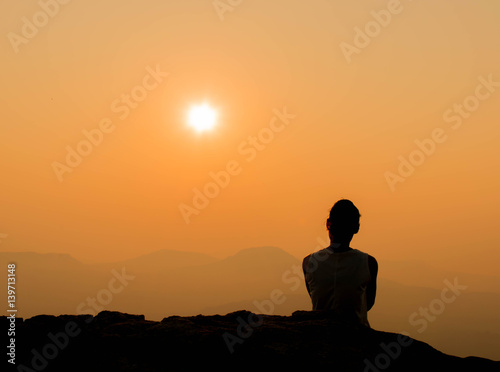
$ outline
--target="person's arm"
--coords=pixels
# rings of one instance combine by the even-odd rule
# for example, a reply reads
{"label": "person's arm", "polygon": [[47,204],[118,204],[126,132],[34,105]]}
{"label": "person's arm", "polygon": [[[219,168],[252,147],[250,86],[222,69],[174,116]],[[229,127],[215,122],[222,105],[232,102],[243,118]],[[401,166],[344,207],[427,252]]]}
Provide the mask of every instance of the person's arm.
{"label": "person's arm", "polygon": [[367,309],[370,310],[373,306],[375,302],[377,284],[378,264],[375,258],[371,256],[368,256],[368,262],[371,278],[371,280],[367,288]]}
{"label": "person's arm", "polygon": [[310,256],[311,255],[307,255],[303,260],[302,266],[304,274],[305,282],[306,287],[309,294],[310,296],[310,289],[307,281],[306,276],[307,267]]}

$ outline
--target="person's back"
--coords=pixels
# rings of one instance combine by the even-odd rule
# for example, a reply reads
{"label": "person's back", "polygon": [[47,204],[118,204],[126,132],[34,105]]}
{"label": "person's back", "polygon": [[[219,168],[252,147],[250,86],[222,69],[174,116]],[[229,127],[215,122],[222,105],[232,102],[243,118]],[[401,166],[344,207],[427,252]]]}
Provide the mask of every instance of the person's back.
{"label": "person's back", "polygon": [[352,202],[344,199],[335,204],[331,211],[327,224],[332,244],[328,247],[306,257],[303,262],[303,266],[306,284],[312,302],[313,310],[331,310],[342,319],[351,320],[369,326],[367,312],[374,305],[376,290],[376,279],[378,268],[376,260],[371,256],[358,250],[348,247],[353,235],[359,231],[359,212]]}
{"label": "person's back", "polygon": [[310,255],[304,270],[312,302],[313,310],[333,310],[340,316],[347,319],[357,320],[366,325],[369,325],[367,317],[367,313],[368,309],[366,291],[371,279],[367,254],[355,249],[351,249],[347,251],[335,253],[329,248],[326,248]]}

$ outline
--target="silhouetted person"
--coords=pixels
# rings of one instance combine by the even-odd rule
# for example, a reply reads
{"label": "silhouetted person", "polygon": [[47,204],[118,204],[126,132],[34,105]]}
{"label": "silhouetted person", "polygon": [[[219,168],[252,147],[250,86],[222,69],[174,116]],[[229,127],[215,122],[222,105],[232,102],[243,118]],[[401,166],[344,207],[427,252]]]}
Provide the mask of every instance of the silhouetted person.
{"label": "silhouetted person", "polygon": [[305,257],[303,263],[306,286],[312,301],[313,310],[330,310],[344,319],[356,321],[369,327],[367,313],[374,305],[376,293],[376,282],[378,270],[378,264],[375,258],[363,252],[349,247],[354,234],[358,233],[360,215],[358,210],[350,200],[342,199],[334,204],[327,220],[327,226],[331,243],[330,246]]}

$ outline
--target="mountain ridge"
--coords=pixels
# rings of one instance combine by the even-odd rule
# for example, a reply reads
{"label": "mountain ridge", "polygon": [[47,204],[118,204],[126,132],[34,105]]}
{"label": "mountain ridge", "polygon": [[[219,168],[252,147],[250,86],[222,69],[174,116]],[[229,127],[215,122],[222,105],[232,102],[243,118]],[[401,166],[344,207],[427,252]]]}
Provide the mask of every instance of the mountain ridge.
{"label": "mountain ridge", "polygon": [[[40,314],[75,314],[91,298],[105,299],[95,306],[100,310],[110,310],[144,314],[151,319],[161,319],[167,315],[184,315],[226,313],[240,309],[261,312],[263,308],[270,309],[269,313],[275,315],[290,315],[293,311],[311,309],[311,303],[304,284],[300,260],[278,247],[260,246],[241,250],[230,256],[196,266],[172,267],[173,263],[158,258],[163,254],[170,255],[169,251],[159,251],[157,256],[148,254],[142,255],[143,262],[128,261],[125,265],[118,263],[99,265],[74,263],[70,255],[50,255],[34,253],[16,255],[19,259],[19,295],[17,302],[24,317]],[[444,350],[462,356],[469,351],[481,356],[496,357],[500,355],[491,342],[500,336],[500,325],[497,314],[500,308],[500,293],[482,291],[492,286],[494,281],[482,286],[476,285],[460,274],[457,282],[468,287],[453,303],[447,303],[428,323],[428,329],[422,334],[423,340]],[[445,285],[443,278],[453,283],[455,275],[434,270],[430,280],[425,278],[431,269],[419,265],[411,272],[411,262],[406,265],[408,275],[417,277],[404,284],[392,277],[384,261],[379,261],[379,282],[376,304],[369,314],[370,322],[384,329],[396,331],[420,329],[410,324],[410,316],[422,323],[420,308],[426,308],[440,300]],[[123,271],[134,278],[108,301],[102,294],[109,289],[110,281]],[[285,301],[281,304],[269,303],[273,290],[283,294]],[[0,265],[8,263],[15,254],[3,253],[0,257]],[[6,297],[6,287],[1,287],[0,296]],[[482,278],[478,276],[474,280],[480,284]],[[455,330],[455,336],[451,336],[450,330]]]}

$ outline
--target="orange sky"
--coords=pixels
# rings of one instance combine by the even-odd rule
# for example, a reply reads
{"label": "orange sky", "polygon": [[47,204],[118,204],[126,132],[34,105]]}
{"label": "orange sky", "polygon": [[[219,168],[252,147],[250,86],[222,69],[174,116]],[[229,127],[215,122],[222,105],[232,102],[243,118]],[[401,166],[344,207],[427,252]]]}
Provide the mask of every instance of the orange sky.
{"label": "orange sky", "polygon": [[[107,261],[132,257],[162,248],[197,251],[221,257],[251,246],[276,245],[300,258],[316,248],[318,236],[326,240],[324,221],[332,204],[341,197],[352,199],[362,213],[361,230],[351,245],[383,259],[417,259],[472,272],[497,274],[500,206],[499,150],[500,46],[500,3],[489,1],[360,1],[246,1],[219,15],[212,1],[90,1],[56,5],[50,0],[52,16],[43,16],[39,2],[4,4],[0,15],[3,38],[1,43],[2,119],[0,127],[1,210],[0,215],[1,251],[64,252],[84,261]],[[178,208],[182,204],[193,206],[193,188],[202,189],[211,181],[209,173],[225,170],[229,161],[240,169],[199,214],[191,216],[189,225]],[[86,138],[82,131],[94,132],[104,120],[107,131],[80,164],[58,179],[53,162],[65,164],[69,145],[74,150]],[[186,113],[190,105],[207,101],[220,112],[216,130],[200,135],[186,126]],[[413,161],[422,163],[391,188],[386,179],[387,171],[397,175],[400,162],[418,149],[416,142],[431,138],[436,130],[441,133],[428,155],[413,154]],[[251,156],[249,136],[269,135],[270,122],[283,108],[292,116],[284,128]],[[123,95],[134,94],[141,102],[123,103]],[[345,44],[358,50],[346,57]],[[36,36],[26,21],[38,23]],[[375,36],[359,36],[357,29]]]}

